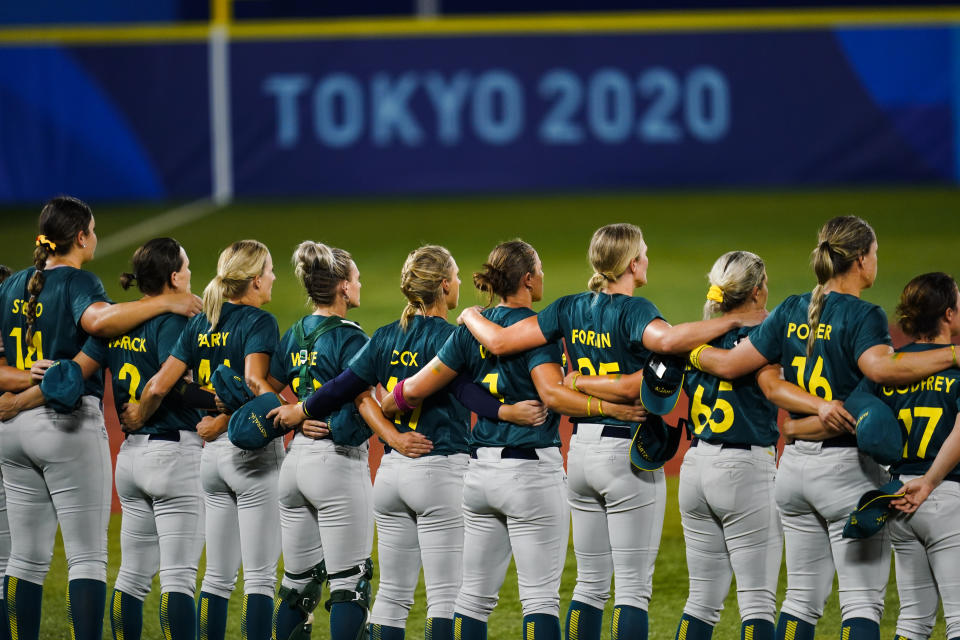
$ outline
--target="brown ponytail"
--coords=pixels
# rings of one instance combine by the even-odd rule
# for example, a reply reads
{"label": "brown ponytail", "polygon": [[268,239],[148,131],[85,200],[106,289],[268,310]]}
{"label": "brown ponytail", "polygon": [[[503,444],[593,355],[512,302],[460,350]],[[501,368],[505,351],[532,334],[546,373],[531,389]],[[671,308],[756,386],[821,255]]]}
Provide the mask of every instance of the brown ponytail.
{"label": "brown ponytail", "polygon": [[489,296],[486,306],[491,306],[495,297],[505,298],[514,293],[520,288],[522,280],[528,273],[534,273],[536,266],[536,253],[533,247],[524,241],[518,239],[502,243],[493,249],[489,255],[487,262],[482,265],[482,270],[473,274],[473,279],[475,287]]}
{"label": "brown ponytail", "polygon": [[840,216],[829,220],[818,232],[818,243],[811,255],[811,262],[819,284],[813,289],[808,311],[809,335],[807,345],[807,356],[811,356],[826,297],[825,285],[832,278],[846,273],[860,257],[867,254],[876,238],[874,231],[867,222],[856,216]]}
{"label": "brown ponytail", "polygon": [[28,328],[25,339],[26,344],[31,344],[35,328],[38,299],[45,285],[45,269],[47,260],[54,255],[65,255],[72,249],[79,233],[89,231],[92,218],[92,212],[89,206],[80,200],[69,196],[61,196],[52,199],[46,203],[41,212],[39,220],[39,234],[35,243],[36,247],[33,256],[33,263],[36,270],[28,282],[27,291],[30,295],[25,308],[25,314]]}
{"label": "brown ponytail", "polygon": [[896,311],[899,327],[908,335],[915,339],[923,339],[932,340],[938,336],[941,321],[944,317],[948,309],[955,309],[957,304],[957,285],[955,280],[944,272],[935,272],[921,275],[914,278],[907,284],[902,293]]}

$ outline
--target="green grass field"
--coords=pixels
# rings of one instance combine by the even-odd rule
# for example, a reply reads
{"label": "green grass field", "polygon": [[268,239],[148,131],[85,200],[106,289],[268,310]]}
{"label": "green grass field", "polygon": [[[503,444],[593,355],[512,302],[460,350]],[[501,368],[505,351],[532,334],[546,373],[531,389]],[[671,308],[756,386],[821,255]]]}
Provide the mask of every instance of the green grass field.
{"label": "green grass field", "polygon": [[[304,296],[294,279],[289,257],[299,240],[312,239],[350,250],[360,268],[363,285],[361,307],[350,314],[369,331],[396,318],[404,303],[399,291],[399,270],[407,252],[423,243],[447,245],[457,259],[465,283],[460,307],[477,302],[469,286],[470,276],[497,242],[521,236],[539,250],[546,274],[545,299],[537,309],[559,296],[582,290],[590,273],[585,253],[592,230],[606,223],[628,221],[643,228],[650,254],[649,285],[639,292],[654,301],[672,323],[699,319],[707,286],[705,275],[715,258],[729,249],[748,249],[764,257],[769,267],[771,305],[791,293],[809,290],[815,284],[808,262],[818,226],[831,216],[851,213],[866,217],[877,231],[880,245],[880,273],[876,285],[863,297],[882,306],[891,317],[901,288],[913,275],[939,269],[956,275],[956,253],[960,238],[955,212],[960,204],[960,192],[950,189],[915,189],[663,193],[359,200],[273,201],[239,203],[160,234],[177,237],[190,253],[194,292],[200,292],[214,273],[218,251],[234,240],[256,237],[272,249],[278,275],[269,309],[285,328],[306,311]],[[682,537],[676,503],[676,480],[670,479],[666,520],[650,612],[652,638],[672,638],[686,597],[687,583]],[[1,261],[18,270],[29,263],[36,229],[36,207],[0,212],[7,242]],[[60,546],[45,590],[43,638],[66,638],[64,588],[67,575]],[[94,203],[100,241],[164,209],[158,206],[98,206]],[[490,638],[520,638],[520,618],[515,575],[510,573],[490,625]],[[113,299],[120,301],[134,298],[116,284],[120,272],[127,269],[134,245],[100,257],[87,266],[101,277]],[[714,637],[723,640],[740,637],[735,599],[730,598]],[[835,638],[840,629],[836,596],[832,596],[817,636]],[[144,638],[160,638],[155,592],[146,605]],[[119,515],[111,523],[110,585],[119,564]],[[422,637],[424,611],[422,590],[408,624],[410,638]],[[569,600],[576,573],[571,549],[561,590],[562,606]],[[882,634],[891,637],[897,605],[891,582]],[[239,637],[239,597],[231,602],[230,637]],[[325,639],[325,618],[321,618],[313,637]],[[942,621],[933,636],[943,637]]]}

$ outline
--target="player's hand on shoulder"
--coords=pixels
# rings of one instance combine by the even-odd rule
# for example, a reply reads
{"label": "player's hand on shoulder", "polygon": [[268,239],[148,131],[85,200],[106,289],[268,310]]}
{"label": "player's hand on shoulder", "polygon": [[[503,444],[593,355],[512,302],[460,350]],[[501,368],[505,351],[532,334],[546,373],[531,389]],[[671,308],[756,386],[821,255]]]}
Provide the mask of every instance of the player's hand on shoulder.
{"label": "player's hand on shoulder", "polygon": [[202,312],[202,300],[198,295],[187,292],[185,293],[175,293],[165,294],[168,311],[174,313],[188,317],[192,317]]}
{"label": "player's hand on shoulder", "polygon": [[123,431],[130,433],[138,430],[143,427],[144,422],[140,413],[140,405],[136,403],[128,403],[123,405],[122,412],[119,416]]}
{"label": "player's hand on shoulder", "polygon": [[41,381],[47,370],[55,361],[47,359],[43,359],[35,362],[30,368],[31,377],[34,383],[38,383]]}
{"label": "player's hand on shoulder", "polygon": [[301,430],[304,435],[312,439],[322,439],[330,437],[330,430],[328,424],[323,421],[308,419],[301,424]]}
{"label": "player's hand on shoulder", "polygon": [[498,418],[504,421],[523,426],[538,426],[543,424],[547,420],[548,414],[548,409],[544,404],[536,400],[527,400],[512,404],[505,404],[501,406],[498,412]]}
{"label": "player's hand on shoulder", "polygon": [[855,433],[856,421],[850,413],[845,409],[842,401],[838,400],[832,400],[821,404],[818,413],[821,422],[830,430],[838,434],[849,433]]}
{"label": "player's hand on shoulder", "polygon": [[484,307],[477,305],[466,307],[458,316],[457,319],[457,325],[463,325],[465,322],[465,316],[473,313],[480,314]]}
{"label": "player's hand on shoulder", "polygon": [[766,309],[761,309],[747,312],[732,314],[737,321],[737,326],[742,327],[747,327],[759,325],[764,321],[769,314]]}
{"label": "player's hand on shoulder", "polygon": [[0,421],[8,421],[15,417],[19,412],[16,401],[16,394],[11,392],[7,392],[0,395]]}
{"label": "player's hand on shoulder", "polygon": [[397,432],[396,436],[392,437],[388,445],[395,450],[405,456],[411,458],[417,458],[430,452],[433,448],[432,442],[424,435],[415,431],[408,431],[403,433]]}
{"label": "player's hand on shoulder", "polygon": [[925,475],[906,482],[900,491],[904,493],[903,497],[892,500],[890,505],[903,512],[908,513],[912,513],[916,511],[930,495],[937,485],[930,480]]}

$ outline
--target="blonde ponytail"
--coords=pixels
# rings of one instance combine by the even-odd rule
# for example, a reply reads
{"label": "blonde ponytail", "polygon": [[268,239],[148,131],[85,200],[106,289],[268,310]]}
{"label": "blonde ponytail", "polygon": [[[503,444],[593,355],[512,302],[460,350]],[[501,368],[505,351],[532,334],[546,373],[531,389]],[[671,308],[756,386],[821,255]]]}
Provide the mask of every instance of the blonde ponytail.
{"label": "blonde ponytail", "polygon": [[755,288],[761,288],[766,278],[764,261],[756,254],[746,251],[733,251],[724,254],[717,259],[708,275],[708,280],[711,285],[703,312],[703,319],[708,319],[718,314],[728,312],[747,302]]}
{"label": "blonde ponytail", "polygon": [[454,262],[452,255],[445,247],[434,245],[426,245],[409,253],[402,268],[400,289],[408,301],[401,314],[400,325],[402,329],[406,330],[413,316],[419,313],[426,314],[427,309],[434,305],[444,297],[442,282],[457,276],[452,273]]}
{"label": "blonde ponytail", "polygon": [[240,297],[244,294],[252,281],[264,272],[269,252],[266,246],[255,240],[242,240],[232,244],[220,254],[217,267],[217,276],[205,287],[203,295],[203,311],[209,323],[211,331],[217,327],[224,301]]}
{"label": "blonde ponytail", "polygon": [[592,237],[588,253],[589,260],[595,272],[588,281],[588,288],[595,292],[602,291],[608,284],[616,281],[629,267],[631,260],[638,257],[642,251],[643,239],[641,230],[633,224],[619,223],[604,226],[596,230]]}
{"label": "blonde ponytail", "polygon": [[807,341],[807,357],[811,356],[826,298],[825,285],[831,279],[847,272],[859,258],[869,253],[876,236],[873,230],[867,222],[856,216],[840,216],[827,221],[818,233],[818,243],[811,255],[811,261],[818,283],[813,289],[808,309],[808,318],[809,334]]}

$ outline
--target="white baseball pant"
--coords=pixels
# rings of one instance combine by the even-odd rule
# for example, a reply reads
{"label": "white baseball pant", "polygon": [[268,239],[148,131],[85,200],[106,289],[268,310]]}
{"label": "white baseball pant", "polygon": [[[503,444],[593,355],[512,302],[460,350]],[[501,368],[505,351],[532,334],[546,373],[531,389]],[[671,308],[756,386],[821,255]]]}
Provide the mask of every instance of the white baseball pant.
{"label": "white baseball pant", "polygon": [[460,586],[463,545],[463,480],[469,461],[469,455],[429,456],[412,459],[395,452],[383,456],[373,487],[374,515],[378,533],[379,586],[371,613],[371,623],[403,628],[413,601],[422,562],[427,600],[427,618],[453,618],[455,600]]}
{"label": "white baseball pant", "polygon": [[662,470],[650,472],[633,469],[629,456],[631,440],[600,436],[604,425],[580,423],[572,437],[568,457],[568,493],[572,516],[573,541],[577,564],[577,580],[573,593],[573,599],[602,610],[608,598],[612,576],[614,583],[616,605],[647,609],[651,595],[654,569],[661,538],[666,500],[666,481]]}
{"label": "white baseball pant", "polygon": [[280,550],[280,528],[278,478],[283,455],[282,439],[277,438],[261,449],[249,451],[238,448],[224,435],[203,448],[200,471],[205,498],[206,520],[205,528],[206,550],[206,569],[201,590],[228,599],[235,585],[241,560],[244,572],[244,593],[273,597]]}
{"label": "white baseball pant", "polygon": [[[942,600],[946,627],[946,638],[960,637],[960,573],[956,564],[960,549],[960,483],[945,480],[911,516],[900,515],[888,521],[895,556],[897,585],[901,606],[897,624],[897,634],[912,639],[929,638],[935,623],[938,604]],[[904,483],[918,476],[902,476]]]}
{"label": "white baseball pant", "polygon": [[887,482],[887,474],[877,463],[854,447],[822,448],[821,443],[799,441],[785,448],[775,480],[775,492],[784,530],[788,579],[786,597],[780,610],[811,624],[815,624],[832,589],[834,572],[837,576],[842,619],[863,618],[879,622],[883,612],[886,584],[889,576],[890,548],[889,534],[886,529],[866,539],[844,539],[841,534],[848,515],[855,509],[862,494]]}
{"label": "white baseball pant", "polygon": [[559,589],[569,537],[569,509],[566,498],[567,491],[560,450],[554,447],[537,449],[539,460],[501,459],[501,447],[482,447],[477,450],[477,459],[471,459],[464,480],[464,536],[463,577],[455,608],[458,613],[485,622],[495,607],[512,553],[518,575],[519,595],[524,616],[539,614],[559,616]]}
{"label": "white baseball pant", "polygon": [[[355,447],[336,445],[329,439],[314,440],[299,433],[293,439],[280,473],[280,513],[285,571],[291,573],[304,573],[325,559],[327,572],[333,574],[360,565],[371,556],[373,535],[372,490],[368,460],[368,443]],[[330,591],[356,589],[359,576],[330,580]],[[311,579],[294,580],[284,575],[283,585],[299,589]]]}
{"label": "white baseball pant", "polygon": [[100,400],[92,396],[83,396],[80,408],[69,414],[59,414],[47,407],[40,407],[20,413],[2,426],[3,436],[0,440],[0,462],[6,494],[12,548],[6,574],[37,584],[43,584],[51,560],[58,523],[62,531],[68,567],[68,580],[85,579],[106,581],[107,551],[107,529],[110,511],[112,470],[108,442]]}
{"label": "white baseball pant", "polygon": [[680,472],[678,496],[685,541],[690,590],[683,613],[713,625],[717,623],[730,587],[732,575],[736,574],[737,596],[741,620],[760,619],[775,623],[776,595],[783,546],[781,525],[774,494],[776,467],[775,448],[754,446],[749,449],[726,448],[701,440],[686,453]]}
{"label": "white baseball pant", "polygon": [[117,458],[115,482],[122,509],[121,534],[121,564],[115,585],[118,590],[142,600],[149,594],[153,577],[158,571],[162,592],[175,591],[194,597],[198,564],[204,542],[204,518],[203,495],[200,483],[201,438],[193,431],[180,431],[180,441],[152,440],[145,434],[130,434],[123,443]]}

